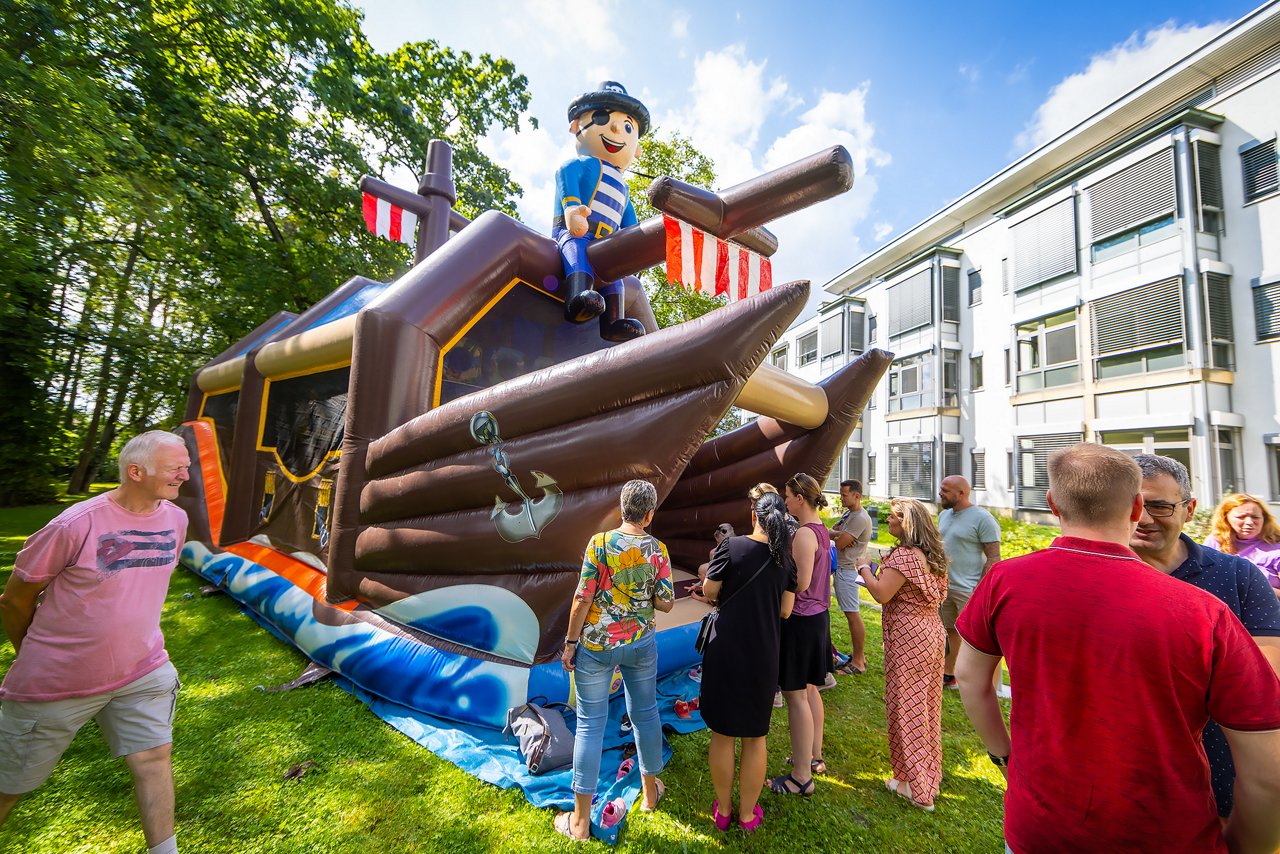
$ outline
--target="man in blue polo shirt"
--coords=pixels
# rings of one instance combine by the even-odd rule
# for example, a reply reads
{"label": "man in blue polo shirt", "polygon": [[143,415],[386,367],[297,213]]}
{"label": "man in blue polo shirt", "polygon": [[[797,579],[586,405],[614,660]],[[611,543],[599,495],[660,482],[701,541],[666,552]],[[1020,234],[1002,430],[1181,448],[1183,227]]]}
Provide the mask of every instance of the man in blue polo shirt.
{"label": "man in blue polo shirt", "polygon": [[[1233,611],[1275,668],[1280,672],[1280,605],[1262,572],[1246,559],[1202,547],[1180,531],[1194,513],[1196,501],[1191,495],[1189,474],[1185,466],[1177,460],[1153,454],[1142,454],[1135,457],[1143,476],[1141,491],[1145,507],[1130,543],[1131,548],[1145,563],[1218,597]],[[1220,816],[1229,816],[1232,808],[1235,771],[1229,747],[1220,727],[1211,720],[1203,732],[1203,742],[1212,772],[1212,784]]]}

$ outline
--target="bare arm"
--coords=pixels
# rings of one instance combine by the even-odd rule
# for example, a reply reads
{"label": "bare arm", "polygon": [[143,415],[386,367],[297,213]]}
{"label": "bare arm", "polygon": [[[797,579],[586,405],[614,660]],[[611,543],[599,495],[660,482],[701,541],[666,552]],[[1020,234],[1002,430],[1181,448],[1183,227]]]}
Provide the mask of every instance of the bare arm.
{"label": "bare arm", "polygon": [[703,583],[703,593],[706,599],[713,603],[718,603],[719,595],[723,585],[723,581],[707,579]]}
{"label": "bare arm", "polygon": [[796,593],[805,592],[812,580],[814,564],[816,559],[817,539],[813,531],[805,527],[801,527],[794,536],[792,542],[792,555],[797,569],[796,588]]}
{"label": "bare arm", "polygon": [[873,598],[880,604],[886,603],[894,597],[905,583],[906,579],[901,572],[894,568],[882,565],[881,570],[878,577],[871,572],[869,565],[863,565],[859,567],[859,572]]}
{"label": "bare arm", "polygon": [[50,582],[29,582],[11,574],[3,593],[0,597],[0,622],[16,653],[20,650],[21,644],[27,633],[35,614],[40,594],[47,588]]}
{"label": "bare arm", "polygon": [[586,619],[592,603],[575,596],[572,601],[568,628],[566,634],[566,643],[562,655],[562,667],[567,671],[571,672],[575,669],[574,658],[577,647],[576,641],[580,639]]}
{"label": "bare arm", "polygon": [[1262,652],[1278,675],[1280,675],[1280,637],[1262,636],[1254,636],[1253,638]]}
{"label": "bare arm", "polygon": [[795,598],[795,594],[790,591],[783,591],[781,602],[780,616],[785,619],[790,617],[793,610]]}
{"label": "bare arm", "polygon": [[[993,682],[1000,658],[986,654],[963,642],[956,664],[955,675],[966,713],[989,753],[1001,757],[1009,757],[1011,750],[1010,736],[1004,720]],[[1006,777],[1008,769],[1002,769]]]}
{"label": "bare arm", "polygon": [[983,577],[995,564],[1001,560],[1001,545],[999,541],[989,543],[983,543],[982,546],[985,557],[985,561],[982,570]]}
{"label": "bare arm", "polygon": [[1269,854],[1280,848],[1280,809],[1275,808],[1280,801],[1280,731],[1260,732],[1243,732],[1222,727],[1230,747],[1236,770],[1233,811],[1224,831],[1231,852]]}

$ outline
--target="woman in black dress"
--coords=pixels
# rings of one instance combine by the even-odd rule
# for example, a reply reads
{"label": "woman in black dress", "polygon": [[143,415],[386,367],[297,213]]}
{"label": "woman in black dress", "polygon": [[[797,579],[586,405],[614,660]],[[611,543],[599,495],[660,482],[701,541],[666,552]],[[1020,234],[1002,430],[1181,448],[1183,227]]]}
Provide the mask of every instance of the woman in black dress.
{"label": "woman in black dress", "polygon": [[715,551],[703,586],[706,597],[721,604],[713,638],[704,651],[700,712],[711,733],[709,764],[717,798],[711,807],[717,828],[726,831],[733,822],[732,794],[735,772],[735,739],[742,739],[737,819],[745,830],[756,830],[764,815],[757,802],[765,780],[767,755],[765,738],[769,728],[775,690],[778,683],[780,626],[794,604],[795,577],[788,559],[789,541],[784,500],[775,493],[766,493],[754,502],[752,513],[753,533],[724,540]]}

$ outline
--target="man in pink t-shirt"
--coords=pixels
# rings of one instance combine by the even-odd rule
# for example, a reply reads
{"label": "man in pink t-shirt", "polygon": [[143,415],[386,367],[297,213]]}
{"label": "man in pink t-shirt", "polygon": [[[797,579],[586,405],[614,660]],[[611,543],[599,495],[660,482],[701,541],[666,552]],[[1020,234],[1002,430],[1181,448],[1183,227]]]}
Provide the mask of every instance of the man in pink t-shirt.
{"label": "man in pink t-shirt", "polygon": [[188,475],[190,460],[184,441],[172,434],[153,430],[129,441],[119,455],[121,486],[69,508],[26,541],[0,600],[0,621],[17,654],[0,687],[0,826],[20,797],[45,782],[78,730],[91,718],[96,719],[115,756],[123,756],[133,776],[146,840],[152,854],[176,852],[171,742],[178,680],[164,647],[158,620],[187,527],[187,516],[172,502]]}
{"label": "man in pink t-shirt", "polygon": [[[1005,806],[1005,842],[1013,852],[1124,851],[1198,852],[1244,851],[1273,852],[1280,843],[1280,680],[1240,622],[1222,600],[1145,564],[1127,545],[1143,509],[1139,466],[1123,453],[1099,445],[1081,444],[1055,453],[1049,460],[1049,503],[1064,532],[1048,549],[997,564],[981,581],[956,626],[964,642],[956,673],[966,710],[994,762],[1008,778]],[[1221,725],[1236,761],[1235,809],[1224,829],[1218,818],[1201,733],[1210,716]],[[1011,733],[1006,729],[992,684],[993,669],[1003,655],[1015,680]]]}

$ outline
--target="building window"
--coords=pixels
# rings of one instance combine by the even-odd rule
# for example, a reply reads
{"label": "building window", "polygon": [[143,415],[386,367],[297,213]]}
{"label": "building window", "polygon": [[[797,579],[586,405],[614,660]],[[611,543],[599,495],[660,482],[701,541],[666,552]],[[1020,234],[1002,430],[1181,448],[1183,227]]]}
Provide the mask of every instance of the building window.
{"label": "building window", "polygon": [[1157,454],[1175,459],[1187,467],[1188,471],[1192,470],[1191,446],[1188,428],[1161,428],[1126,431],[1107,431],[1099,434],[1100,443],[1131,455],[1144,454]]}
{"label": "building window", "polygon": [[1077,311],[1073,310],[1021,324],[1016,327],[1017,341],[1017,391],[1022,392],[1065,385],[1080,382],[1080,372],[1076,337],[1077,325]]}
{"label": "building window", "polygon": [[960,358],[960,351],[947,349],[943,351],[943,406],[953,407],[958,406]]}
{"label": "building window", "polygon": [[844,343],[843,334],[845,321],[843,313],[841,312],[822,320],[819,327],[820,354],[823,359],[843,355]]}
{"label": "building window", "polygon": [[1230,280],[1228,276],[1216,273],[1204,273],[1203,280],[1207,335],[1210,347],[1210,363],[1212,367],[1230,370],[1234,368],[1233,334],[1233,319],[1231,307]]}
{"label": "building window", "polygon": [[862,452],[861,448],[855,448],[851,447],[847,449],[846,458],[846,478],[861,482],[863,480],[862,461]]}
{"label": "building window", "polygon": [[1015,455],[1013,451],[1007,451],[1007,465],[1006,476],[1009,489],[1012,490],[1015,483]]}
{"label": "building window", "polygon": [[876,464],[876,454],[873,452],[867,454],[867,482],[870,483],[877,481]]}
{"label": "building window", "polygon": [[971,451],[971,475],[970,480],[972,489],[977,490],[986,490],[985,451],[977,450]]}
{"label": "building window", "polygon": [[1093,351],[1097,355],[1095,377],[1102,379],[1181,367],[1186,364],[1185,343],[1185,317],[1181,277],[1173,277],[1096,300],[1092,303],[1093,321]]}
{"label": "building window", "polygon": [[1003,258],[1001,261],[1001,294],[1007,294],[1009,290],[1009,269],[1008,258]]}
{"label": "building window", "polygon": [[1196,184],[1197,227],[1199,231],[1214,234],[1223,233],[1223,207],[1220,156],[1220,146],[1201,140],[1195,140],[1192,146]]}
{"label": "building window", "polygon": [[1275,192],[1280,186],[1280,176],[1277,169],[1277,158],[1276,139],[1264,142],[1256,143],[1240,150],[1244,196],[1245,204],[1253,202]]}
{"label": "building window", "polygon": [[946,321],[959,322],[960,296],[960,270],[957,266],[943,265],[941,269],[942,279],[942,318]]}
{"label": "building window", "polygon": [[1072,196],[1011,227],[1011,233],[1014,245],[1013,262],[1013,290],[1017,292],[1076,271],[1077,267],[1075,200]]}
{"label": "building window", "polygon": [[962,444],[954,442],[943,442],[943,477],[963,476],[962,463]]}
{"label": "building window", "polygon": [[1220,476],[1219,493],[1224,494],[1236,493],[1244,490],[1244,482],[1239,476],[1240,467],[1238,463],[1238,455],[1240,444],[1237,438],[1238,430],[1231,428],[1217,428],[1215,432]]}
{"label": "building window", "polygon": [[1263,284],[1254,284],[1253,291],[1254,312],[1257,340],[1262,341],[1280,338],[1280,280]]}
{"label": "building window", "polygon": [[823,491],[830,493],[838,493],[840,483],[843,478],[841,470],[842,459],[838,456],[833,462],[832,467],[823,485]]}
{"label": "building window", "polygon": [[1016,457],[1016,506],[1021,509],[1049,511],[1046,494],[1049,485],[1047,469],[1049,457],[1056,451],[1079,443],[1082,439],[1082,434],[1057,434],[1020,438],[1018,442],[1018,451]]}
{"label": "building window", "polygon": [[983,357],[980,355],[970,357],[970,385],[972,391],[982,390],[983,386]]}
{"label": "building window", "polygon": [[1004,381],[1006,386],[1012,386],[1012,363],[1011,348],[1005,348],[1004,353]]}
{"label": "building window", "polygon": [[866,349],[865,333],[867,321],[865,313],[861,311],[850,311],[848,315],[848,328],[849,350],[851,355],[861,355]]}
{"label": "building window", "polygon": [[891,338],[919,328],[931,325],[933,321],[932,267],[929,267],[887,289],[889,321],[889,334]]}
{"label": "building window", "polygon": [[788,347],[784,345],[771,353],[771,358],[772,364],[781,370],[786,371],[788,366]]}
{"label": "building window", "polygon": [[1174,217],[1171,215],[1095,243],[1092,247],[1092,261],[1096,264],[1131,251],[1142,246],[1146,246],[1177,235],[1178,230]]}
{"label": "building window", "polygon": [[1102,260],[1098,257],[1099,241],[1133,230],[1136,226],[1172,218],[1176,211],[1176,197],[1173,149],[1167,148],[1095,184],[1088,190],[1092,211],[1091,241],[1095,247],[1094,261]]}
{"label": "building window", "polygon": [[888,390],[888,412],[894,412],[933,406],[932,381],[932,358],[927,354],[921,354],[896,361],[890,368]]}
{"label": "building window", "polygon": [[982,300],[982,279],[980,270],[973,270],[968,273],[968,304],[972,306],[980,304]]}
{"label": "building window", "polygon": [[934,497],[933,480],[933,444],[929,441],[915,443],[893,444],[888,446],[889,457],[888,472],[888,495],[907,497],[930,501]]}
{"label": "building window", "polygon": [[797,366],[802,367],[812,363],[817,360],[818,338],[817,330],[800,337],[798,341],[798,353]]}

